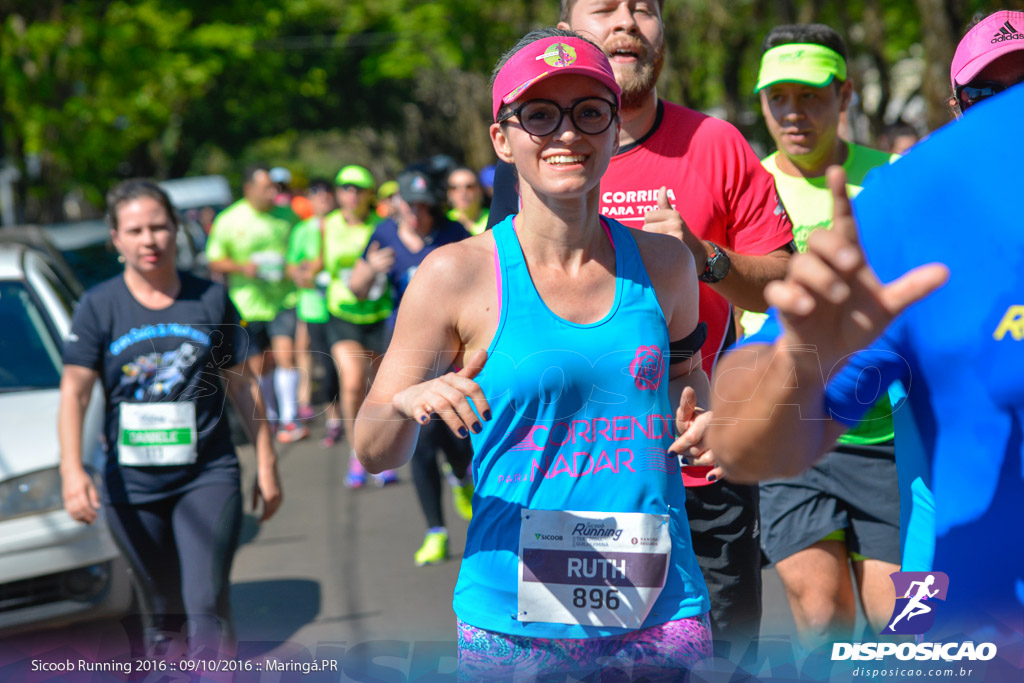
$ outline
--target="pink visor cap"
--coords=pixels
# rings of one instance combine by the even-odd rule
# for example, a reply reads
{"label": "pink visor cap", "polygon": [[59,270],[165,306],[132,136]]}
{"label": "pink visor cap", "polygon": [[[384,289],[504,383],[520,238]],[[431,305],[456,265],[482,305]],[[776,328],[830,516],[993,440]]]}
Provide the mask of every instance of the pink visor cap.
{"label": "pink visor cap", "polygon": [[999,57],[1010,52],[1024,50],[1024,11],[999,11],[987,17],[969,30],[958,45],[951,65],[951,84],[954,89],[959,85],[966,85],[975,78],[979,72]]}
{"label": "pink visor cap", "polygon": [[515,101],[533,85],[549,77],[561,74],[577,74],[591,77],[603,84],[615,95],[616,105],[620,105],[621,87],[616,83],[611,66],[605,54],[593,44],[580,38],[556,36],[537,40],[522,48],[509,59],[496,76],[492,92],[493,102],[493,114],[495,121],[502,106]]}

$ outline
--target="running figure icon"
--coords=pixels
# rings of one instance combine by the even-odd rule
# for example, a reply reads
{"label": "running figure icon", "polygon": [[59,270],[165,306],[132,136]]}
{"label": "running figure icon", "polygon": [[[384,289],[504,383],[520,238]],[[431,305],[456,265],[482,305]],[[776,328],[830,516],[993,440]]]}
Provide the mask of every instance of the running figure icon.
{"label": "running figure icon", "polygon": [[[906,593],[903,597],[910,599],[902,611],[890,624],[888,628],[892,632],[896,624],[905,616],[908,621],[915,616],[931,612],[932,608],[922,602],[923,600],[935,597],[939,592],[938,587],[932,592],[928,591],[935,581],[934,575],[930,574],[922,581],[915,581],[911,583]],[[911,594],[915,589],[917,586],[917,593],[911,598]]]}

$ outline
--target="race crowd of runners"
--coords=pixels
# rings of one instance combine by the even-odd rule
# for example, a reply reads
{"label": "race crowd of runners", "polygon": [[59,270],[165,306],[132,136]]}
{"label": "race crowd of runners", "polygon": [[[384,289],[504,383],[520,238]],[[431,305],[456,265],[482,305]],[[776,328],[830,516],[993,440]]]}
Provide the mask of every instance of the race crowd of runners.
{"label": "race crowd of runners", "polygon": [[[60,422],[64,503],[73,518],[91,524],[100,508],[134,572],[145,619],[142,647],[157,656],[172,647],[229,653],[234,635],[226,593],[243,511],[238,460],[221,406],[230,398],[257,452],[260,513],[267,520],[290,494],[277,469],[277,447],[312,438],[348,462],[342,485],[351,489],[394,484],[406,463],[423,513],[425,539],[409,560],[421,567],[448,559],[448,535],[441,503],[446,479],[458,514],[471,521],[453,606],[458,625],[460,677],[471,680],[590,674],[605,657],[628,658],[647,680],[676,680],[704,658],[744,651],[761,632],[761,568],[773,563],[782,581],[804,648],[853,639],[857,601],[876,635],[895,617],[894,571],[945,571],[955,584],[965,574],[953,510],[972,505],[977,514],[1008,499],[1004,490],[974,504],[950,494],[941,425],[951,416],[920,412],[954,388],[911,381],[878,354],[912,359],[915,381],[937,363],[905,322],[898,341],[875,339],[902,310],[941,286],[953,267],[928,266],[883,287],[864,264],[848,199],[870,185],[870,175],[912,161],[915,130],[893,126],[884,152],[844,139],[844,117],[857,86],[848,77],[846,48],[837,30],[820,24],[779,25],[766,36],[755,90],[776,151],[761,161],[733,125],[659,98],[655,88],[666,50],[660,0],[562,0],[559,26],[530,32],[500,59],[492,77],[494,166],[476,170],[441,156],[413,164],[392,180],[341,159],[337,173],[295,190],[287,168],[255,165],[243,171],[243,197],[211,220],[206,251],[214,283],[179,272],[175,260],[176,212],[156,183],[133,179],[110,189],[106,213],[125,272],[84,294],[65,345]],[[951,57],[951,118],[1024,80],[1024,12],[1002,11],[976,19]],[[972,606],[1011,633],[1021,634],[1022,544],[1009,542],[997,561],[1007,569]],[[107,467],[96,481],[82,468],[82,422],[96,380],[106,395]],[[1009,414],[1005,437],[988,444],[995,473],[1020,447],[1021,396],[1008,390],[978,424]],[[831,367],[866,345],[872,355],[823,385]],[[875,366],[883,368],[884,386],[865,395],[860,379]],[[897,405],[915,404],[916,427],[902,426]],[[882,278],[888,281],[923,263],[908,257]],[[944,358],[956,357],[961,338],[947,334]],[[799,405],[810,421],[772,408]],[[913,447],[900,430],[922,434]],[[741,419],[723,426],[715,415]]]}

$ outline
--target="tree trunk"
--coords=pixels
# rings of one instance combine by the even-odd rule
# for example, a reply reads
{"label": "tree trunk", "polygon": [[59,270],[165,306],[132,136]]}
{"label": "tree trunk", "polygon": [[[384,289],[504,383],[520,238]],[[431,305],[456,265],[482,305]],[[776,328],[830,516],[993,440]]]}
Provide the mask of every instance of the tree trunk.
{"label": "tree trunk", "polygon": [[933,130],[947,123],[950,119],[948,101],[952,94],[949,77],[950,63],[959,39],[959,28],[956,24],[952,11],[946,0],[916,0],[920,13],[922,41],[926,65],[921,90],[927,106],[926,118],[929,130]]}
{"label": "tree trunk", "polygon": [[872,111],[863,111],[868,117],[872,141],[877,138],[885,124],[885,116],[891,97],[891,73],[890,66],[885,57],[886,33],[883,18],[883,10],[878,0],[870,0],[866,3],[863,21],[865,32],[865,48],[878,72],[879,99],[876,109]]}

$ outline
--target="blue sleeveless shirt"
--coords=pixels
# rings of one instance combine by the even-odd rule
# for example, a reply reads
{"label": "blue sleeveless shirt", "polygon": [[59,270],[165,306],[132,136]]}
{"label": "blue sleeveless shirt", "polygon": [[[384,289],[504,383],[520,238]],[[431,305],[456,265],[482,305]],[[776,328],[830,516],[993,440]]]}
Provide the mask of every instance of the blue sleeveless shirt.
{"label": "blue sleeveless shirt", "polygon": [[459,619],[476,627],[507,634],[543,638],[603,637],[630,632],[622,627],[520,621],[517,616],[521,511],[525,510],[559,510],[668,515],[671,543],[666,582],[641,628],[708,612],[710,600],[692,548],[679,461],[666,452],[673,439],[675,411],[668,400],[668,332],[665,319],[633,237],[625,227],[611,219],[606,222],[615,252],[616,291],[611,309],[603,319],[589,324],[572,323],[554,314],[543,302],[532,281],[510,216],[494,228],[499,276],[500,318],[485,367],[477,380],[489,402],[493,417],[473,439],[476,489],[465,551],[454,598],[454,610]]}

